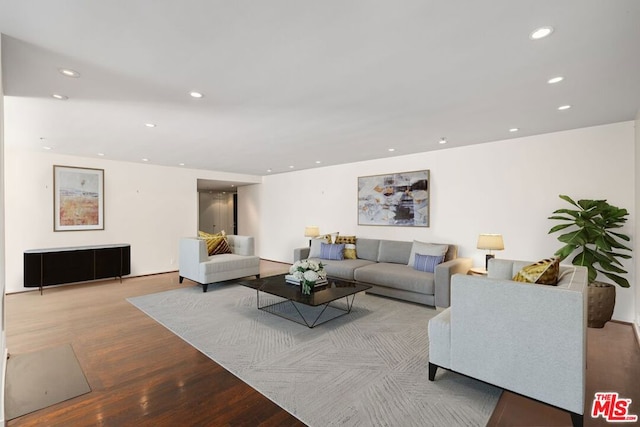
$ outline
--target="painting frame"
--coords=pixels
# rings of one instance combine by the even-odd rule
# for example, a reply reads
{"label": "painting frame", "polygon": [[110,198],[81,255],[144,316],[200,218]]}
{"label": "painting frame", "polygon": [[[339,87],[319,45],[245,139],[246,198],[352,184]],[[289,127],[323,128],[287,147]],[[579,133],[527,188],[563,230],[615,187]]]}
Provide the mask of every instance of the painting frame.
{"label": "painting frame", "polygon": [[392,226],[411,227],[430,227],[430,210],[431,206],[430,187],[430,169],[414,171],[383,174],[358,177],[358,198],[357,205],[358,225]]}
{"label": "painting frame", "polygon": [[54,231],[71,231],[104,230],[104,169],[88,168],[71,166],[53,165],[54,177],[53,183],[54,201]]}

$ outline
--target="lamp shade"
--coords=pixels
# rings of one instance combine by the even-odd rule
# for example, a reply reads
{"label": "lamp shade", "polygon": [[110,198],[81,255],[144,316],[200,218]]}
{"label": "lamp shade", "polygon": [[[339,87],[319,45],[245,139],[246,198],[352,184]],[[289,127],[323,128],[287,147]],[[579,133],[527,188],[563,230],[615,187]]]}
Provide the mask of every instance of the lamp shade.
{"label": "lamp shade", "polygon": [[307,237],[315,237],[319,236],[319,227],[317,226],[306,226],[305,228],[305,232],[304,236]]}
{"label": "lamp shade", "polygon": [[503,250],[504,248],[503,238],[501,234],[480,234],[478,238],[477,247],[478,249],[493,250]]}

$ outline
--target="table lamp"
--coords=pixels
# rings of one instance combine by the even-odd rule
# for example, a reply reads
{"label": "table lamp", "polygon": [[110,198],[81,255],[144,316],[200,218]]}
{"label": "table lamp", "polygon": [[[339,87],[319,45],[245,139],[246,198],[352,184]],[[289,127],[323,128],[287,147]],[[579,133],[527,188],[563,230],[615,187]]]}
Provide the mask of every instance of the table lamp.
{"label": "table lamp", "polygon": [[478,238],[477,247],[478,249],[489,250],[489,254],[486,254],[485,269],[489,270],[488,269],[488,260],[495,257],[491,251],[496,250],[504,250],[503,238],[501,234],[480,234]]}
{"label": "table lamp", "polygon": [[[319,227],[317,226],[306,226],[305,229],[305,237],[315,238],[315,237],[319,236]],[[311,238],[309,241],[309,246],[311,246]]]}

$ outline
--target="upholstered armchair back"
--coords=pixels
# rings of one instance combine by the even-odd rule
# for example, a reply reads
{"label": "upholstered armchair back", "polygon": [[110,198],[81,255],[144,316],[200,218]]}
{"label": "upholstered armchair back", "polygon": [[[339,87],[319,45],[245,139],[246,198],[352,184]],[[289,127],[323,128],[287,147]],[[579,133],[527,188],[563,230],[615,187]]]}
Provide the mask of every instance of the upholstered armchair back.
{"label": "upholstered armchair back", "polygon": [[579,414],[583,413],[585,386],[586,352],[587,268],[561,264],[558,286],[551,286],[517,282],[510,280],[520,269],[532,262],[497,259],[492,259],[489,264],[488,277],[454,274],[451,284],[451,336],[450,369],[524,395]]}

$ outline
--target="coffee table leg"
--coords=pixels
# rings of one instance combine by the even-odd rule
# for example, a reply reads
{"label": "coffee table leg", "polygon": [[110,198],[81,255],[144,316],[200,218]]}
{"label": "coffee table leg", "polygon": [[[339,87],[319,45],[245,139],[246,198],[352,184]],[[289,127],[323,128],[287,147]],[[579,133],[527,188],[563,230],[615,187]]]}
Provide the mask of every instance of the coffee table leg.
{"label": "coffee table leg", "polygon": [[[260,291],[256,289],[257,295],[257,308],[275,315],[311,328],[343,316],[351,312],[355,299],[355,294],[345,296],[346,301],[345,306],[332,306],[331,302],[324,304],[321,311],[311,323],[309,322],[298,308],[295,302],[291,300],[287,300],[281,301],[261,307],[259,303],[259,295]],[[276,311],[270,310],[269,309],[289,302],[294,308],[302,322],[296,320],[291,317],[281,314]],[[342,311],[342,313],[329,319],[319,322],[320,317],[325,313],[326,309],[330,306],[335,309]],[[348,300],[350,296],[352,300]]]}

